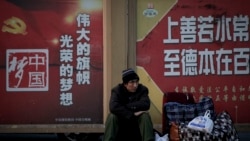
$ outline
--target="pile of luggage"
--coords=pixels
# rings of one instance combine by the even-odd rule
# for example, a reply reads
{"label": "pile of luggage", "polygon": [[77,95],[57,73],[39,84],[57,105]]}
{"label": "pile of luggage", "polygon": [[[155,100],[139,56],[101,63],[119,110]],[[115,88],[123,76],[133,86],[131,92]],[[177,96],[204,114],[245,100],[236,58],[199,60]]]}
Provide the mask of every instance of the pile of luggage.
{"label": "pile of luggage", "polygon": [[164,134],[168,133],[170,141],[229,141],[238,141],[239,139],[237,132],[235,128],[232,120],[229,113],[225,111],[217,114],[215,113],[214,104],[212,98],[208,97],[203,97],[199,102],[195,102],[193,98],[192,94],[176,93],[165,93],[163,101],[163,132]]}

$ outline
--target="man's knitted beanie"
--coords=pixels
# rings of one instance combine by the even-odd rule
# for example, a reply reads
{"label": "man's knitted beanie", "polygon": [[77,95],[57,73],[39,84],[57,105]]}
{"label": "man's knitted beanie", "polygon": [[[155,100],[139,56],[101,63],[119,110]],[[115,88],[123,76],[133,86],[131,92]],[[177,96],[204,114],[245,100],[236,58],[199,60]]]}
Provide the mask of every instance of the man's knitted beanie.
{"label": "man's knitted beanie", "polygon": [[135,80],[135,79],[139,80],[139,76],[137,74],[133,69],[129,68],[130,69],[123,70],[122,73],[122,79],[124,84],[128,83],[130,80]]}

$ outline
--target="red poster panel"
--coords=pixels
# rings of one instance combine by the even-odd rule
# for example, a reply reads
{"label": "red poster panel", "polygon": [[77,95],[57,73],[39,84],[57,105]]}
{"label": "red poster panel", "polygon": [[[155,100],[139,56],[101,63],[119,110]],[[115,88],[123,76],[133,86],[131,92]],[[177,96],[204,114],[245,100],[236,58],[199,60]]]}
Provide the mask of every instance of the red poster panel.
{"label": "red poster panel", "polygon": [[145,68],[145,69],[163,92],[169,92],[173,91],[180,92],[189,92],[194,93],[196,100],[208,95],[213,98],[217,113],[225,110],[229,112],[236,123],[250,123],[250,115],[249,111],[250,103],[250,64],[249,60],[250,52],[249,27],[249,21],[250,11],[248,7],[250,1],[244,0],[235,1],[233,0],[218,0],[214,1],[206,0],[201,1],[197,0],[191,1],[179,0],[169,9],[159,9],[159,3],[153,1],[148,5],[154,5],[150,7],[145,6],[145,11],[156,11],[150,16],[144,15],[149,21],[155,17],[163,10],[167,11],[163,16],[141,40],[137,42],[137,65]]}
{"label": "red poster panel", "polygon": [[70,124],[74,123],[89,124],[103,124],[103,23],[103,12],[101,0],[25,0],[18,1],[14,0],[2,0],[0,3],[0,21],[1,25],[0,40],[0,77],[2,80],[0,84],[0,124]]}

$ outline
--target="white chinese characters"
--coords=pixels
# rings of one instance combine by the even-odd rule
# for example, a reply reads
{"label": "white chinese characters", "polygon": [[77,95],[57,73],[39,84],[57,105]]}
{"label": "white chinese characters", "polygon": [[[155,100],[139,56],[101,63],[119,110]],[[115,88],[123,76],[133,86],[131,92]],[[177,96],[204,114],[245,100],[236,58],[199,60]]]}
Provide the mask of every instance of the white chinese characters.
{"label": "white chinese characters", "polygon": [[49,77],[48,70],[48,50],[46,49],[8,49],[6,53],[6,89],[8,91],[48,91],[48,81]]}

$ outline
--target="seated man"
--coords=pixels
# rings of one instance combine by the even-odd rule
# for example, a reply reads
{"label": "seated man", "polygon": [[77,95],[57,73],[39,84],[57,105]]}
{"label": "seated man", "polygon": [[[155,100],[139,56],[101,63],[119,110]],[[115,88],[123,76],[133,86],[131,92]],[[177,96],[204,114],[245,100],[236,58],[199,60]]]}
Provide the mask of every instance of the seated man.
{"label": "seated man", "polygon": [[[150,115],[147,111],[149,110],[150,106],[150,100],[148,96],[148,88],[141,84],[139,84],[139,78],[135,71],[131,69],[127,69],[122,72],[122,77],[123,83],[118,85],[113,88],[111,92],[111,96],[109,106],[111,112],[108,116],[105,126],[104,141],[120,141],[126,138],[126,137],[130,137],[130,141],[136,136],[130,133],[132,131],[138,127],[139,134],[142,141],[154,141],[154,137],[153,126]],[[119,138],[118,133],[122,131],[124,136]],[[126,128],[124,129],[121,128]]]}

